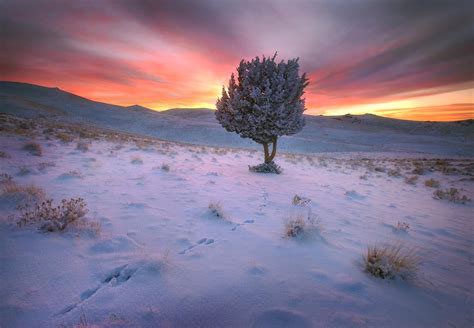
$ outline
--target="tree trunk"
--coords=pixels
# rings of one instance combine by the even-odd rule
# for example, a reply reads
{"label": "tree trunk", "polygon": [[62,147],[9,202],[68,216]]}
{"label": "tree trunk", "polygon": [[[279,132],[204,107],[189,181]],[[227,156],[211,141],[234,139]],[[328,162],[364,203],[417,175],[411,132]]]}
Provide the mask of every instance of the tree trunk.
{"label": "tree trunk", "polygon": [[270,158],[269,153],[268,143],[263,143],[264,151],[264,161],[265,163],[269,163],[270,161],[269,156]]}
{"label": "tree trunk", "polygon": [[273,161],[274,158],[276,154],[277,146],[277,136],[275,136],[272,142],[272,151],[270,156],[269,159],[270,162]]}

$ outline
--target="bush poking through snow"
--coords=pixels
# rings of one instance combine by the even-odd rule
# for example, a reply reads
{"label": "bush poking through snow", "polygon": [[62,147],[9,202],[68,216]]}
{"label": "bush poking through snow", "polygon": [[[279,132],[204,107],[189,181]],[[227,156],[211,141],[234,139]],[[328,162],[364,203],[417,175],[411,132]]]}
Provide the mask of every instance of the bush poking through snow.
{"label": "bush poking through snow", "polygon": [[225,214],[222,208],[222,206],[220,202],[211,202],[210,204],[209,202],[208,208],[212,215],[219,218],[223,219],[225,218]]}
{"label": "bush poking through snow", "polygon": [[451,202],[457,203],[460,204],[464,204],[471,201],[466,195],[462,195],[460,191],[456,188],[445,189],[444,191],[439,189],[434,192],[433,194],[433,198],[439,200],[445,199]]}
{"label": "bush poking through snow", "polygon": [[163,163],[161,166],[161,170],[166,171],[164,172],[169,172],[170,170],[170,165],[166,163]]}
{"label": "bush poking through snow", "polygon": [[249,170],[252,172],[259,173],[271,173],[278,174],[282,173],[282,171],[281,167],[276,164],[276,163],[272,161],[268,163],[264,163],[254,166],[249,166]]}
{"label": "bush poking through snow", "polygon": [[416,185],[417,179],[418,181],[418,176],[413,176],[409,177],[405,177],[405,183],[412,185]]}
{"label": "bush poking through snow", "polygon": [[429,179],[424,182],[425,186],[429,187],[430,188],[438,188],[440,185],[439,181],[434,179]]}
{"label": "bush poking through snow", "polygon": [[80,219],[84,217],[87,212],[86,204],[82,198],[72,198],[68,200],[63,199],[59,206],[53,206],[53,199],[48,199],[40,203],[36,203],[34,206],[26,205],[19,207],[22,212],[19,222],[17,222],[18,226],[22,227],[26,225],[41,223],[39,229],[44,232],[57,232],[64,231],[68,226],[80,223]]}
{"label": "bush poking through snow", "polygon": [[311,202],[311,199],[309,198],[303,197],[296,194],[295,194],[292,200],[292,204],[295,205],[301,206],[305,206]]}
{"label": "bush poking through snow", "polygon": [[397,232],[408,232],[408,231],[410,227],[408,223],[404,222],[398,222],[394,229]]}
{"label": "bush poking through snow", "polygon": [[143,160],[138,156],[136,156],[132,158],[131,161],[132,164],[143,164]]}
{"label": "bush poking through snow", "polygon": [[399,277],[403,279],[408,279],[414,276],[419,264],[419,259],[413,250],[404,249],[400,246],[392,246],[389,245],[385,246],[371,246],[367,248],[367,253],[364,257],[365,271],[376,277],[384,279],[387,278],[392,279]]}
{"label": "bush poking through snow", "polygon": [[24,197],[28,200],[34,199],[38,200],[43,198],[45,194],[43,190],[37,186],[31,185],[24,186],[20,185],[13,181],[12,177],[6,174],[2,174],[0,178],[1,196],[11,196],[19,198]]}
{"label": "bush poking through snow", "polygon": [[285,226],[285,235],[288,237],[299,237],[313,233],[320,230],[318,217],[314,216],[310,212],[306,214],[300,213],[295,214],[286,221]]}
{"label": "bush poking through snow", "polygon": [[57,134],[56,133],[56,138],[57,138],[64,143],[68,143],[73,141],[74,139],[74,137],[66,133],[62,132],[61,132]]}
{"label": "bush poking through snow", "polygon": [[24,145],[23,150],[24,150],[28,151],[31,155],[37,156],[41,156],[42,154],[42,150],[41,145],[35,142],[29,142]]}
{"label": "bush poking through snow", "polygon": [[89,150],[89,144],[83,141],[81,141],[77,143],[76,148],[76,149],[80,151],[85,152]]}

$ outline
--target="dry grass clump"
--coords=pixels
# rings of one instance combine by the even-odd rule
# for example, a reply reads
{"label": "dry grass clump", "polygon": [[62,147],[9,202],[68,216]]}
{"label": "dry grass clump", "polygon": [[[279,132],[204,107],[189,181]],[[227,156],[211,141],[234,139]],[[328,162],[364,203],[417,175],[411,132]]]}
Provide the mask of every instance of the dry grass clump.
{"label": "dry grass clump", "polygon": [[77,143],[76,148],[76,149],[80,151],[85,152],[89,150],[89,143],[82,141],[81,141]]}
{"label": "dry grass clump", "polygon": [[[88,211],[86,207],[86,204],[82,198],[72,198],[68,200],[63,199],[58,206],[53,206],[53,199],[48,199],[40,203],[35,203],[35,205],[24,205],[20,207],[22,213],[17,223],[19,227],[35,224],[40,224],[39,229],[44,232],[58,232],[65,231],[69,226],[84,227],[85,223],[82,219]],[[93,226],[98,227],[98,223],[93,223]]]}
{"label": "dry grass clump", "polygon": [[143,164],[143,160],[138,156],[136,156],[132,158],[131,161],[132,164]]}
{"label": "dry grass clump", "polygon": [[47,171],[45,170],[50,167],[54,167],[57,165],[53,162],[39,162],[37,166],[38,171],[42,172]]}
{"label": "dry grass clump", "polygon": [[166,163],[163,163],[161,166],[161,170],[166,171],[164,172],[169,172],[170,170],[170,165]]}
{"label": "dry grass clump", "polygon": [[29,151],[28,152],[32,155],[37,156],[41,156],[42,154],[42,149],[41,145],[35,142],[28,142],[23,146],[23,150]]}
{"label": "dry grass clump", "polygon": [[28,175],[32,173],[32,170],[26,166],[23,165],[19,167],[19,171],[16,174],[19,176],[24,176]]}
{"label": "dry grass clump", "polygon": [[406,177],[405,178],[405,183],[412,185],[416,185],[417,179],[418,181],[418,176],[414,175],[416,176]]}
{"label": "dry grass clump", "polygon": [[56,134],[56,138],[58,139],[64,143],[69,143],[73,141],[74,139],[74,137],[64,132],[60,132]]}
{"label": "dry grass clump", "polygon": [[208,208],[211,214],[216,217],[219,218],[225,219],[226,216],[222,208],[221,202],[210,202],[208,206]]}
{"label": "dry grass clump", "polygon": [[306,214],[300,213],[294,214],[285,222],[285,226],[284,230],[286,237],[299,237],[313,233],[320,230],[319,219],[310,212]]}
{"label": "dry grass clump", "polygon": [[376,277],[384,279],[386,278],[391,279],[398,277],[405,279],[412,278],[418,269],[419,263],[419,257],[414,251],[406,248],[402,248],[402,246],[393,246],[388,245],[384,246],[369,246],[366,254],[364,257],[365,271]]}
{"label": "dry grass clump", "polygon": [[394,230],[397,232],[408,232],[410,225],[408,223],[404,222],[398,222],[396,226],[394,226]]}
{"label": "dry grass clump", "polygon": [[298,196],[300,195],[295,194],[292,200],[292,204],[295,205],[301,206],[305,206],[311,202],[311,199],[306,197]]}
{"label": "dry grass clump", "polygon": [[3,151],[0,151],[0,158],[11,158],[11,156],[7,153]]}
{"label": "dry grass clump", "polygon": [[399,168],[395,168],[397,169],[390,169],[387,171],[387,175],[393,177],[401,177],[401,173]]}
{"label": "dry grass clump", "polygon": [[83,179],[84,177],[81,172],[80,172],[76,170],[72,170],[65,173],[61,174],[60,178],[64,179],[75,178],[79,179]]}
{"label": "dry grass clump", "polygon": [[460,204],[464,204],[471,201],[466,195],[461,194],[460,190],[456,188],[448,188],[450,189],[443,190],[437,189],[433,194],[433,198],[439,200],[445,199],[451,202],[457,203]]}
{"label": "dry grass clump", "polygon": [[24,195],[29,199],[33,198],[34,199],[42,199],[45,195],[43,189],[34,185],[20,185],[13,181],[13,180],[10,176],[2,174],[0,182],[1,190],[1,196],[20,196]]}
{"label": "dry grass clump", "polygon": [[440,186],[440,182],[437,180],[430,178],[432,179],[429,179],[424,182],[425,186],[432,188],[438,188]]}

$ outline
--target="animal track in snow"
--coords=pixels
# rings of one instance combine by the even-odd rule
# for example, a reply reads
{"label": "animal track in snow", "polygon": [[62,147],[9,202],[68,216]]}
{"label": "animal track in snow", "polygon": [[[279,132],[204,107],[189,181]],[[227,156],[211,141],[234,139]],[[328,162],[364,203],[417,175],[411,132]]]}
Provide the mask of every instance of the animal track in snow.
{"label": "animal track in snow", "polygon": [[191,245],[182,251],[177,254],[184,254],[190,250],[200,245],[209,245],[214,243],[214,239],[210,238],[202,238],[196,242],[196,244]]}
{"label": "animal track in snow", "polygon": [[254,220],[246,220],[242,223],[237,223],[231,230],[231,231],[235,231],[239,226],[246,224],[251,224],[255,222]]}
{"label": "animal track in snow", "polygon": [[116,268],[112,270],[101,280],[101,284],[93,288],[87,290],[80,294],[80,301],[72,304],[66,307],[56,315],[62,315],[66,314],[70,312],[92,297],[94,295],[101,289],[109,285],[113,287],[117,286],[129,280],[136,272],[139,268],[127,264]]}

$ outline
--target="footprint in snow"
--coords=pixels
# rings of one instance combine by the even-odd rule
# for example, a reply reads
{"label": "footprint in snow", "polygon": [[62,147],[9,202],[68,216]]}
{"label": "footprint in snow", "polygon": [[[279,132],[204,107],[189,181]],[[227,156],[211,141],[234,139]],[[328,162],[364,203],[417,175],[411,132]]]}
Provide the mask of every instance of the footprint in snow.
{"label": "footprint in snow", "polygon": [[191,245],[182,251],[177,254],[184,254],[190,250],[198,246],[203,245],[209,245],[214,243],[214,239],[209,238],[202,238],[196,242],[196,244]]}
{"label": "footprint in snow", "polygon": [[61,311],[56,315],[62,315],[66,314],[70,312],[76,308],[96,294],[100,290],[105,287],[109,285],[115,287],[129,281],[132,277],[137,271],[139,267],[131,266],[127,264],[116,268],[107,273],[101,281],[99,285],[93,288],[87,290],[81,293],[79,302],[74,303],[67,306]]}
{"label": "footprint in snow", "polygon": [[246,224],[251,224],[255,222],[254,220],[246,220],[242,223],[237,223],[231,230],[231,231],[235,231],[238,227],[243,225]]}

